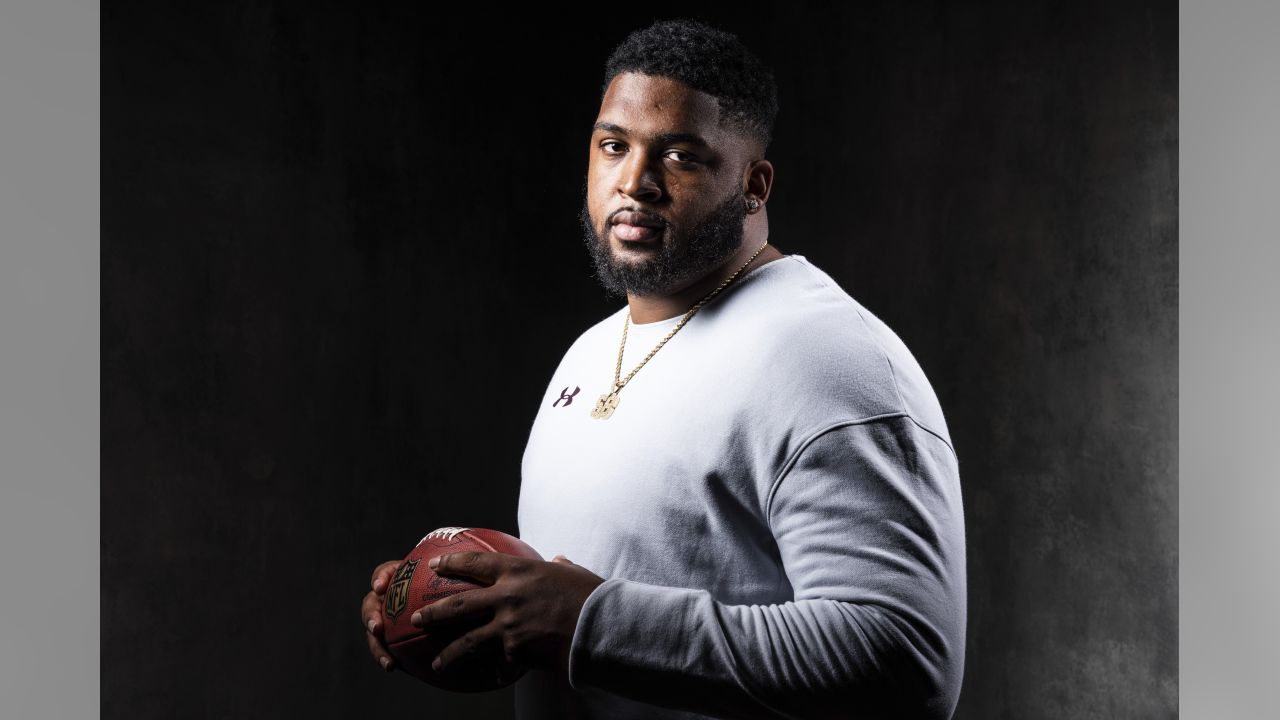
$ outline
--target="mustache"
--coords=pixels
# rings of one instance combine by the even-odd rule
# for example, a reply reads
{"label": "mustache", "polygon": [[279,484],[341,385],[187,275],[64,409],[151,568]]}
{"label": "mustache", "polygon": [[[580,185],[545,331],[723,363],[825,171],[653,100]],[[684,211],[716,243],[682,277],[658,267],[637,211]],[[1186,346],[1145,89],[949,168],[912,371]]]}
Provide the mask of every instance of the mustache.
{"label": "mustache", "polygon": [[606,227],[618,224],[620,215],[626,214],[622,221],[632,225],[637,224],[648,225],[659,228],[666,228],[670,223],[666,219],[637,209],[621,208],[610,215],[609,219],[606,220]]}

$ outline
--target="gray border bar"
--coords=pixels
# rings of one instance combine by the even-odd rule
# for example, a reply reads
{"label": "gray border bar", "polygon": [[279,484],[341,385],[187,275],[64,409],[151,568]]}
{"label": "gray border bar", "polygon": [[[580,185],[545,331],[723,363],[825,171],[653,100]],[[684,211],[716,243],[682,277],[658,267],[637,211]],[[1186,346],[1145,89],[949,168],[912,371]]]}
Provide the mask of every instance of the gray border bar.
{"label": "gray border bar", "polygon": [[0,561],[2,568],[0,626],[0,716],[11,718],[84,718],[99,714],[99,529],[99,289],[99,114],[99,4],[64,0],[6,0],[0,4],[0,302],[0,493]]}
{"label": "gray border bar", "polygon": [[1280,3],[1267,0],[1219,2],[1184,3],[1180,9],[1180,686],[1181,711],[1191,718],[1250,718],[1277,717],[1276,681],[1280,674],[1280,522],[1280,475],[1274,453],[1280,446],[1276,417],[1280,402],[1280,292],[1280,50]]}

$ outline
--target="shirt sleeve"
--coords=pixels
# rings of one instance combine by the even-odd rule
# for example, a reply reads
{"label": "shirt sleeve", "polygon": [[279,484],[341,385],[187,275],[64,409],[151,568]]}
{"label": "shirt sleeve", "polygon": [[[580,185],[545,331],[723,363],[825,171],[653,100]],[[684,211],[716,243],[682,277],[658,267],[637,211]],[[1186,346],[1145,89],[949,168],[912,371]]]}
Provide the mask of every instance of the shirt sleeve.
{"label": "shirt sleeve", "polygon": [[765,512],[795,599],[771,605],[730,605],[715,600],[707,590],[650,585],[621,578],[608,579],[586,600],[570,648],[569,683],[577,690],[589,686],[646,703],[718,717],[747,718],[950,718],[958,699],[964,661],[966,590],[963,514],[956,456],[949,444],[905,415],[835,425],[816,434],[798,450],[773,484]]}

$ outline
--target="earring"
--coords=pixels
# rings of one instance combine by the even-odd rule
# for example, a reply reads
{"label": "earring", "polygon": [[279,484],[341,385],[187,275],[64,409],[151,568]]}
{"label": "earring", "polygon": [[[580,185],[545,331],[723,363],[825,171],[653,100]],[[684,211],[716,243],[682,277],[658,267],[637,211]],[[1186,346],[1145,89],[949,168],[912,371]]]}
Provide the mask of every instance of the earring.
{"label": "earring", "polygon": [[759,200],[755,198],[748,199],[748,205],[749,209],[753,211],[757,209],[760,204]]}

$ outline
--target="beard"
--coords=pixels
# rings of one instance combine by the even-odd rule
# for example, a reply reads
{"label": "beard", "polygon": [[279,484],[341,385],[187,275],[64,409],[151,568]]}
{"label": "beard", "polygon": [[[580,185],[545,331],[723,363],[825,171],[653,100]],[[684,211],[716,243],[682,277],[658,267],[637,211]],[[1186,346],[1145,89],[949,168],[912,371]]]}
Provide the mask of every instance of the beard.
{"label": "beard", "polygon": [[740,190],[731,194],[700,223],[689,231],[674,225],[664,226],[657,254],[650,258],[636,262],[621,262],[613,255],[608,229],[598,230],[590,217],[584,183],[583,202],[579,217],[585,243],[593,261],[596,276],[608,295],[625,298],[628,293],[639,296],[660,294],[703,277],[730,259],[740,247],[744,237],[746,213],[744,192]]}

